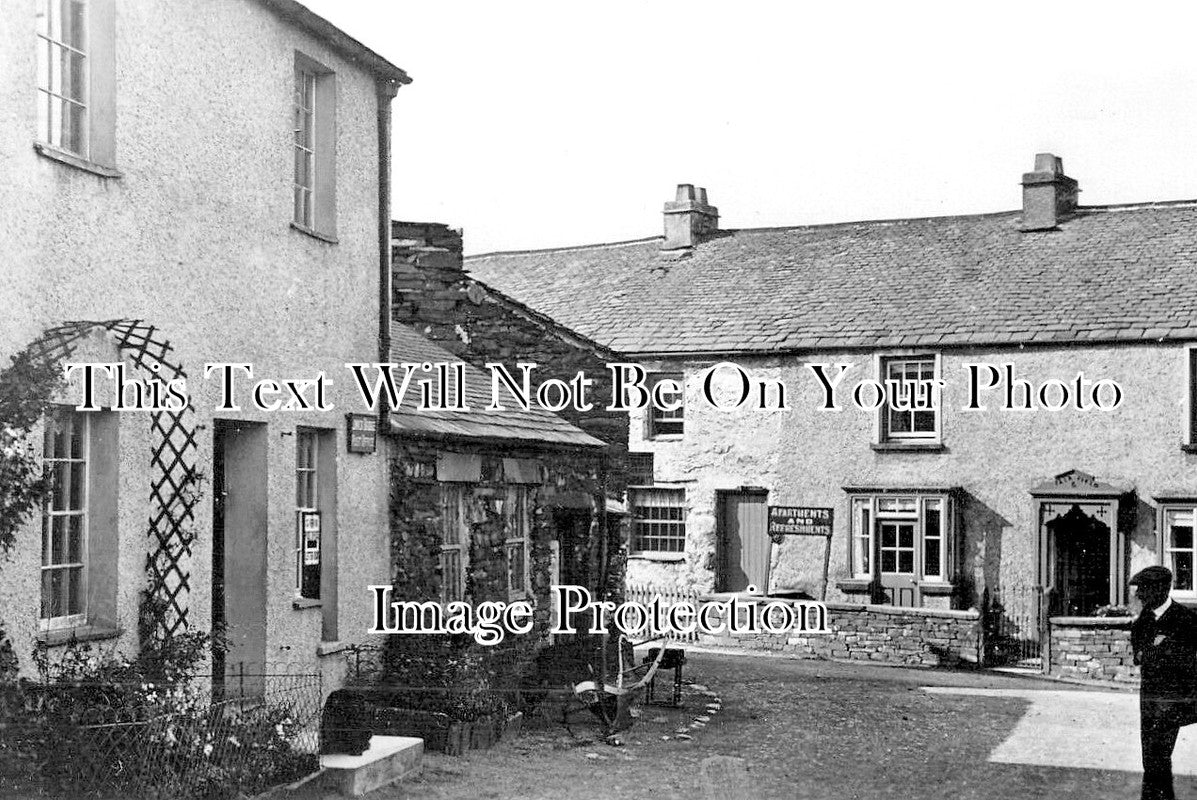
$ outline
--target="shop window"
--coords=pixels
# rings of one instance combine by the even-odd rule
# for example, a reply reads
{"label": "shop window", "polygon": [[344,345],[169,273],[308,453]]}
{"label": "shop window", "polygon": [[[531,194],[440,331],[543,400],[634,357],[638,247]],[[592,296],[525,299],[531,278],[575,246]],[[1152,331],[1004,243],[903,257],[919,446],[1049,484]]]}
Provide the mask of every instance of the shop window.
{"label": "shop window", "polygon": [[40,614],[40,629],[45,630],[115,624],[117,529],[117,421],[115,413],[84,414],[63,408],[47,416],[43,439],[43,472],[50,477],[50,488],[43,504]]}
{"label": "shop window", "polygon": [[321,238],[330,239],[336,235],[335,205],[336,179],[335,138],[335,74],[303,55],[296,54],[294,74],[293,123],[293,152],[294,164],[293,187],[293,226]]}
{"label": "shop window", "polygon": [[879,410],[880,441],[884,443],[917,445],[938,442],[940,438],[940,395],[936,382],[939,378],[939,359],[933,355],[883,357],[880,362],[880,381],[886,392],[886,401]]}
{"label": "shop window", "polygon": [[638,554],[661,553],[681,553],[685,552],[686,524],[685,489],[655,488],[629,488],[629,507],[634,520],[632,552]]}
{"label": "shop window", "polygon": [[851,500],[851,545],[850,558],[853,577],[860,580],[873,580],[879,577],[887,589],[911,589],[919,583],[939,584],[948,582],[954,557],[950,543],[955,540],[950,524],[948,495],[901,494],[854,495]]}
{"label": "shop window", "polygon": [[[667,387],[661,387],[660,394],[661,404],[668,408],[658,408],[656,403],[650,403],[648,410],[647,435],[650,438],[665,436],[679,436],[683,434],[684,420],[683,390],[672,391]],[[684,387],[684,377],[682,373],[657,373],[650,376],[648,382],[648,389],[655,393],[657,385],[666,380],[673,381],[675,386]]]}
{"label": "shop window", "polygon": [[[295,540],[296,594],[301,600],[328,601],[330,614],[335,613],[335,588],[331,585],[335,580],[336,534],[335,494],[336,490],[335,431],[300,428],[296,432],[295,486],[296,532]],[[325,628],[335,627],[335,619],[325,619]]]}
{"label": "shop window", "polygon": [[115,159],[114,0],[37,0],[36,37],[38,150],[44,155],[106,175],[116,175],[111,169]]}

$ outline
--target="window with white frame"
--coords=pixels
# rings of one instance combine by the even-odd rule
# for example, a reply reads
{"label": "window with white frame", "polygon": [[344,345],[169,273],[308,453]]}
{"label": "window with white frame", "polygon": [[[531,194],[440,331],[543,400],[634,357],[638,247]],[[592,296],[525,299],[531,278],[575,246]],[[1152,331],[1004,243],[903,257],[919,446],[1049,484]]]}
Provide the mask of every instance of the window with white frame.
{"label": "window with white frame", "polygon": [[87,622],[87,597],[89,442],[88,416],[81,413],[62,411],[47,418],[43,444],[43,472],[50,477],[50,488],[43,507],[42,527],[41,606],[40,617],[42,629],[76,626]]}
{"label": "window with white frame", "polygon": [[880,434],[882,442],[911,443],[935,441],[940,437],[939,394],[936,382],[939,376],[938,358],[933,355],[883,357],[880,362],[881,370],[880,380],[886,391],[886,401],[880,409]]}
{"label": "window with white frame", "polygon": [[319,464],[319,437],[317,431],[300,429],[296,433],[296,537],[295,544],[296,588],[298,597],[310,599],[320,599],[320,576],[321,554],[320,549]]}
{"label": "window with white frame", "polygon": [[914,580],[933,582],[948,582],[951,554],[948,545],[952,538],[948,529],[948,497],[941,495],[859,495],[852,498],[851,558],[853,578],[870,580],[880,574],[902,575]]}
{"label": "window with white frame", "polygon": [[505,525],[506,588],[510,598],[522,598],[530,591],[528,562],[530,546],[530,515],[529,500],[530,494],[526,485],[508,486],[504,512]]}
{"label": "window with white frame", "polygon": [[1180,593],[1194,593],[1194,567],[1197,550],[1194,533],[1197,528],[1197,507],[1165,507],[1163,511],[1163,539],[1165,563],[1173,572],[1173,591]]}
{"label": "window with white frame", "polygon": [[647,382],[650,392],[656,392],[657,385],[664,381],[673,381],[679,389],[674,391],[665,386],[660,389],[660,398],[665,408],[659,408],[656,403],[650,403],[647,413],[647,434],[650,438],[662,436],[678,436],[683,434],[684,426],[684,389],[684,374],[680,373],[657,373],[650,375]]}
{"label": "window with white frame", "polygon": [[335,149],[335,76],[331,71],[297,52],[294,71],[293,116],[293,155],[294,163],[293,186],[293,224],[304,231],[326,237],[335,236],[335,176],[336,172]]}
{"label": "window with white frame", "polygon": [[685,552],[686,530],[686,504],[685,489],[653,487],[649,488],[632,488],[628,490],[629,508],[633,518],[633,528],[631,552],[636,553],[681,553]]}
{"label": "window with white frame", "polygon": [[466,505],[469,487],[463,484],[441,483],[440,487],[442,539],[440,557],[441,576],[442,580],[441,597],[443,602],[461,601],[466,599],[466,574],[468,566],[470,533],[469,517]]}
{"label": "window with white frame", "polygon": [[[104,169],[113,165],[115,152],[115,19],[114,0],[37,0],[36,13],[37,116],[39,152],[108,175],[118,174]],[[66,159],[53,153],[68,154]]]}
{"label": "window with white frame", "polygon": [[40,140],[84,158],[88,158],[88,75],[87,4],[81,0],[43,0],[39,4],[37,19],[38,51],[38,119]]}

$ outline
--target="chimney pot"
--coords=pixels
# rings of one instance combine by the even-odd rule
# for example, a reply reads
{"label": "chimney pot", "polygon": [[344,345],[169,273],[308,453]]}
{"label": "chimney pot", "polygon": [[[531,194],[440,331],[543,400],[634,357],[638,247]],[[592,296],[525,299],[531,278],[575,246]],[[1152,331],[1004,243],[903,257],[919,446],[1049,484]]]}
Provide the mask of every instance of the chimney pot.
{"label": "chimney pot", "polygon": [[1078,182],[1064,174],[1062,159],[1050,153],[1040,153],[1035,156],[1035,171],[1023,174],[1023,214],[1020,228],[1025,231],[1053,230],[1077,209]]}
{"label": "chimney pot", "polygon": [[718,230],[718,209],[708,204],[706,188],[696,187],[692,184],[678,184],[675,201],[664,203],[664,239],[662,250],[675,250],[691,248]]}

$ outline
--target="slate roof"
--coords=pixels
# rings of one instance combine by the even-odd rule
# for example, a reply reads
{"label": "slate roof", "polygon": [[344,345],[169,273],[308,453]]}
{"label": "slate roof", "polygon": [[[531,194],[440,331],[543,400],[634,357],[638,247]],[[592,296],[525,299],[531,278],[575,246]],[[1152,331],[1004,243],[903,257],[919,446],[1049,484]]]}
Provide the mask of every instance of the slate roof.
{"label": "slate roof", "polygon": [[[585,433],[557,415],[532,406],[528,411],[513,403],[508,405],[506,393],[499,395],[505,410],[486,411],[491,399],[490,377],[488,372],[466,364],[464,396],[468,411],[418,410],[420,394],[416,381],[434,374],[417,369],[399,408],[390,413],[394,433],[473,439],[479,438],[524,442],[532,445],[545,444],[579,447],[604,447],[603,442]],[[460,363],[461,359],[422,336],[408,326],[394,324],[391,333],[391,361],[396,363],[413,362],[439,362]],[[514,363],[504,365],[513,374],[517,374]],[[401,379],[401,372],[396,370],[396,380]]]}
{"label": "slate roof", "polygon": [[877,347],[1110,342],[1197,339],[1197,201],[1126,206],[1082,207],[1054,231],[1020,232],[1021,212],[721,232],[680,259],[661,253],[659,237],[619,244],[471,256],[465,268],[476,278],[619,352],[634,354],[768,352]]}

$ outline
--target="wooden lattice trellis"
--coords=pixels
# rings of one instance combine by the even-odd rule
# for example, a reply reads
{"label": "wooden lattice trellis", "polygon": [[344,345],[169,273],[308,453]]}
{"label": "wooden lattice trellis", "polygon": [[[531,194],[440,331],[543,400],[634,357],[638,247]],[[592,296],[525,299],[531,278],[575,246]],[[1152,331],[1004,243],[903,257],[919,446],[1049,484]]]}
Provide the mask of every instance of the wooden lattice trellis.
{"label": "wooden lattice trellis", "polygon": [[[147,556],[148,590],[154,601],[146,606],[154,615],[158,635],[167,639],[188,626],[189,575],[183,560],[190,556],[193,536],[189,523],[194,523],[194,510],[200,498],[196,465],[196,430],[193,422],[194,410],[189,401],[180,411],[151,411],[151,473],[150,492],[151,508],[148,523],[150,546]],[[28,349],[34,361],[56,368],[74,352],[76,342],[98,328],[113,335],[122,354],[148,377],[164,381],[187,378],[181,366],[169,358],[172,347],[155,327],[140,320],[71,321],[47,330]]]}

